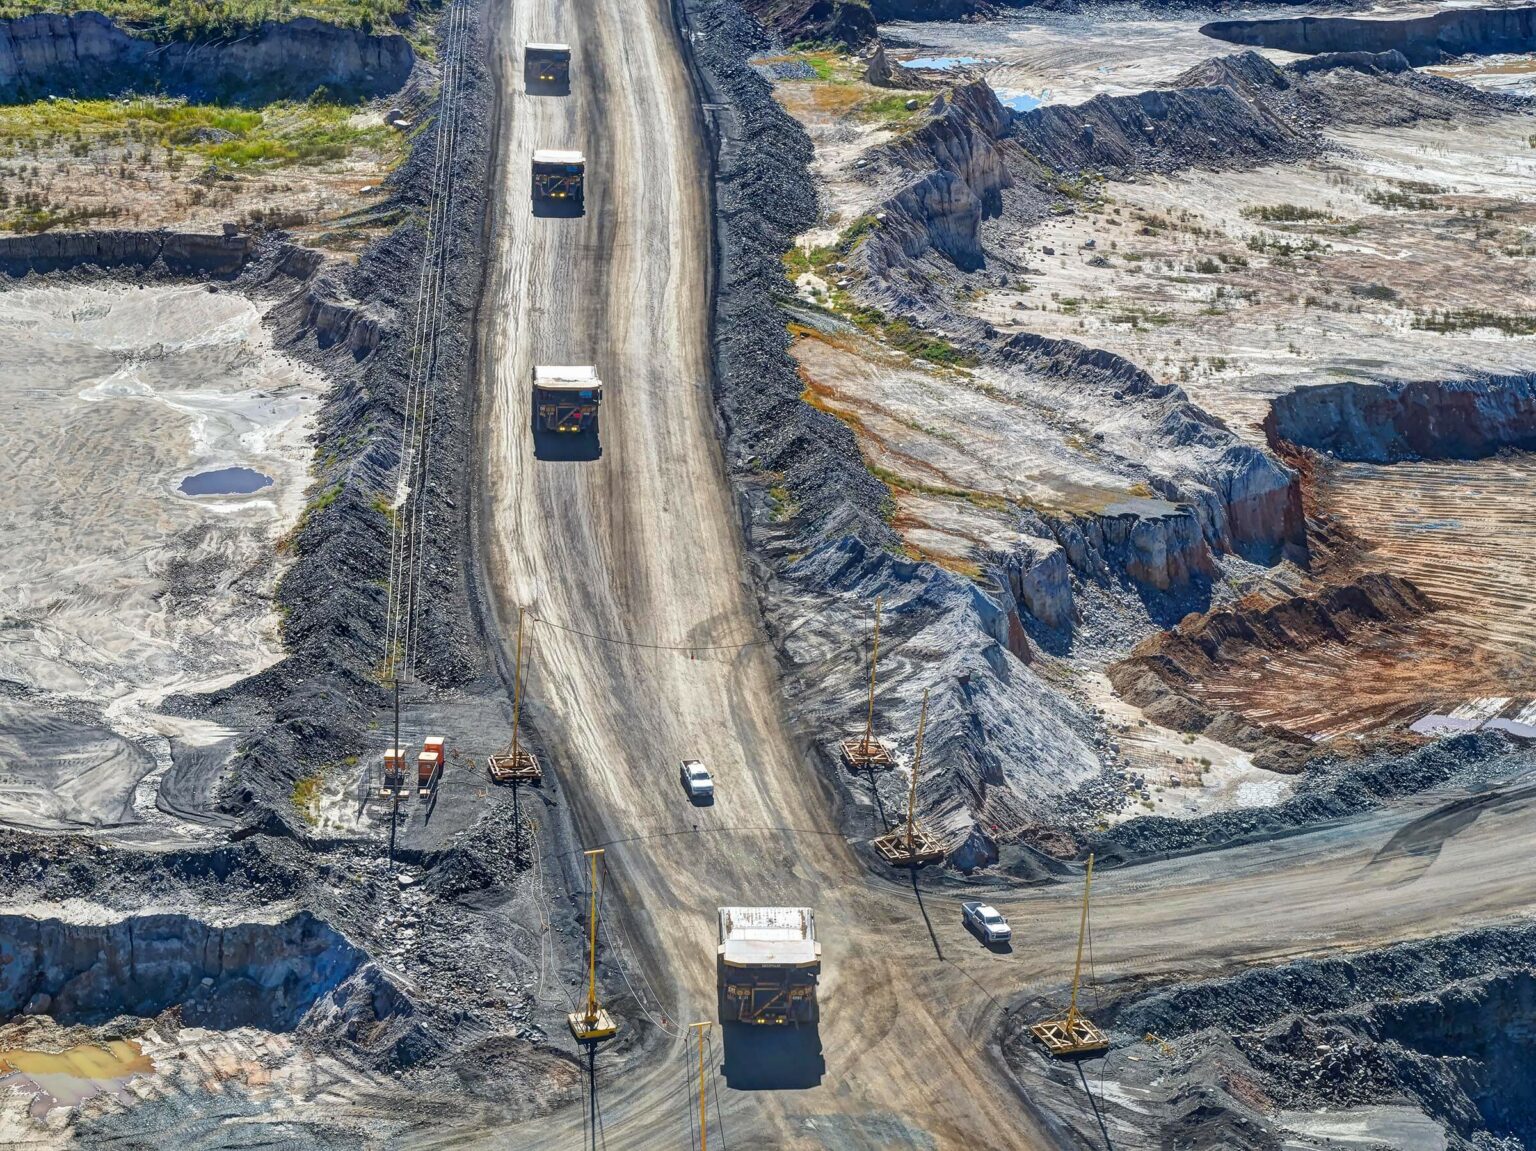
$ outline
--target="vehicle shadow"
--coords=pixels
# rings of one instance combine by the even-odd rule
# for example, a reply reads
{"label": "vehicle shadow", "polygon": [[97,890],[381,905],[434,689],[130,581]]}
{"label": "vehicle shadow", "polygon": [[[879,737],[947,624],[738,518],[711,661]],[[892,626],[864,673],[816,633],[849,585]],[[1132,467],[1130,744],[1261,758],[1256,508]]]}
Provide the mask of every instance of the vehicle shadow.
{"label": "vehicle shadow", "polygon": [[758,1026],[732,1021],[723,1023],[724,1049],[723,1073],[729,1089],[749,1091],[802,1090],[818,1086],[826,1071],[818,1024],[804,1024],[797,1026]]}
{"label": "vehicle shadow", "polygon": [[715,804],[715,799],[713,795],[695,795],[685,792],[688,796],[689,801],[691,805],[697,808],[704,807],[711,807]]}
{"label": "vehicle shadow", "polygon": [[533,216],[537,218],[578,218],[584,216],[584,199],[553,200],[535,196],[531,200]]}
{"label": "vehicle shadow", "polygon": [[587,462],[598,460],[602,453],[600,432],[596,430],[582,433],[569,433],[547,432],[536,425],[537,415],[535,411],[530,421],[534,444],[534,456],[538,461]]}

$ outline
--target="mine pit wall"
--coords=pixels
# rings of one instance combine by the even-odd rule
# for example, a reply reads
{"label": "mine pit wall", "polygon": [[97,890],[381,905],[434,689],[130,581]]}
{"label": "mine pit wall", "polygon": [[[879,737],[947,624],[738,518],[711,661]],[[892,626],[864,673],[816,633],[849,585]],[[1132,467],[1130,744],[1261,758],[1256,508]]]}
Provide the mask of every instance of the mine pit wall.
{"label": "mine pit wall", "polygon": [[1530,52],[1536,49],[1536,7],[1514,8],[1478,8],[1440,12],[1433,15],[1402,20],[1337,17],[1306,17],[1289,19],[1216,21],[1203,26],[1201,30],[1207,36],[1226,41],[1305,54],[1336,52],[1400,52],[1415,66],[1434,64],[1456,56]]}
{"label": "mine pit wall", "polygon": [[365,963],[365,956],[327,925],[305,912],[277,924],[241,923],[219,927],[182,914],[139,915],[103,925],[0,913],[0,1020],[24,1014],[49,1015],[63,1025],[100,1025],[121,1014],[149,1018],[176,1007],[187,1024],[220,1029],[248,1026],[277,1032],[294,1030],[317,1001],[339,987]]}
{"label": "mine pit wall", "polygon": [[[950,845],[952,863],[967,869],[995,862],[998,848],[978,813],[989,810],[997,823],[1017,822],[1051,809],[1055,798],[1098,771],[1091,720],[1040,682],[1010,648],[1023,641],[1006,592],[993,599],[969,580],[892,554],[899,541],[885,519],[890,493],[867,469],[849,426],[800,400],[804,386],[789,355],[785,316],[775,300],[788,295],[781,258],[799,232],[815,223],[818,208],[808,169],[813,149],[803,130],[783,111],[747,60],[770,47],[768,38],[735,0],[686,0],[679,18],[703,101],[720,107],[708,121],[714,152],[716,291],[714,306],[715,398],[731,479],[738,493],[766,622],[782,653],[795,722],[808,741],[824,747],[829,734],[851,731],[862,710],[854,662],[828,672],[815,652],[846,648],[848,634],[867,628],[874,597],[885,595],[889,661],[877,710],[881,730],[909,739],[924,684],[934,683],[927,740],[947,768],[920,786],[919,805]],[[798,511],[790,524],[775,523],[768,489],[782,482]],[[943,667],[905,659],[897,649],[903,636],[923,652],[944,651]],[[843,770],[827,753],[823,763],[842,786]],[[843,795],[845,826],[855,816]]]}
{"label": "mine pit wall", "polygon": [[34,235],[0,237],[0,274],[17,278],[30,274],[45,274],[83,267],[110,270],[122,268],[148,270],[157,268],[174,277],[232,279],[244,269],[254,250],[253,237],[236,233],[208,234],[161,231],[102,231],[81,233],[51,232]]}
{"label": "mine pit wall", "polygon": [[323,88],[331,99],[366,99],[400,90],[413,70],[414,54],[408,41],[401,35],[379,35],[331,26],[308,18],[262,25],[248,34],[221,40],[182,40],[160,43],[132,34],[96,12],[83,12],[72,15],[40,14],[0,22],[0,102],[24,102],[48,97],[109,98],[131,91],[181,96],[192,100],[260,104],[279,99],[303,100]]}
{"label": "mine pit wall", "polygon": [[[1113,1001],[1096,1011],[1096,1022],[1137,1039],[1150,1032],[1171,1040],[1203,1033],[1208,1044],[1227,1036],[1240,1037],[1236,1054],[1282,1102],[1292,1094],[1302,1110],[1322,1102],[1334,1105],[1411,1100],[1469,1146],[1492,1146],[1480,1132],[1519,1139],[1527,1147],[1536,1137],[1536,976],[1531,967],[1536,928],[1523,925],[1488,928],[1370,951],[1253,969],[1230,978],[1178,986]],[[1344,1044],[1344,1058],[1322,1068],[1318,1043],[1325,1033],[1330,1048]]]}
{"label": "mine pit wall", "polygon": [[1351,461],[1385,463],[1414,459],[1479,459],[1506,449],[1536,449],[1536,373],[1447,381],[1327,384],[1298,389],[1275,399],[1263,425],[1271,444],[1291,443]]}

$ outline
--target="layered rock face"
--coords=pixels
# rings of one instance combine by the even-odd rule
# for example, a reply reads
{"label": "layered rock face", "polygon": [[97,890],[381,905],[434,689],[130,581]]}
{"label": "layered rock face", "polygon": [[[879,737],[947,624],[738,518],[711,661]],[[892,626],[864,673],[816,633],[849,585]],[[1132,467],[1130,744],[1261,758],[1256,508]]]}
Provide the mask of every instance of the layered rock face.
{"label": "layered rock face", "polygon": [[[982,220],[1001,214],[1003,189],[1014,186],[1005,155],[998,143],[1006,132],[1011,116],[983,81],[957,87],[937,105],[935,118],[907,137],[888,146],[880,161],[901,170],[926,173],[902,189],[885,207],[886,216],[879,243],[866,245],[871,258],[887,268],[899,260],[919,258],[932,248],[959,267],[968,270],[982,266],[985,256],[978,236]],[[886,249],[888,243],[899,248],[899,255]]]}
{"label": "layered rock face", "polygon": [[1400,52],[1415,66],[1436,63],[1455,56],[1471,54],[1521,53],[1536,50],[1536,7],[1451,10],[1405,20],[1310,17],[1284,19],[1215,21],[1202,27],[1203,34],[1226,41],[1311,55],[1333,52]]}
{"label": "layered rock face", "polygon": [[0,101],[21,102],[53,95],[86,98],[115,96],[126,91],[156,91],[197,100],[257,104],[281,98],[303,99],[323,88],[334,98],[367,98],[396,91],[405,84],[415,58],[405,37],[338,28],[305,17],[282,24],[265,24],[251,34],[227,41],[176,41],[163,45],[129,34],[99,13],[84,12],[71,15],[43,14],[0,22]]}
{"label": "layered rock face", "polygon": [[1455,381],[1419,381],[1382,384],[1340,383],[1299,389],[1275,399],[1263,425],[1272,443],[1284,441],[1332,454],[1347,460],[1382,463],[1411,459],[1476,459],[1506,448],[1536,449],[1536,373]]}
{"label": "layered rock face", "polygon": [[244,267],[252,252],[252,239],[249,235],[122,231],[95,231],[87,232],[49,232],[36,235],[0,237],[0,272],[12,276],[51,272],[84,266],[103,268],[129,267],[148,268],[158,264],[174,274],[227,278],[236,275]]}
{"label": "layered rock face", "polygon": [[0,1018],[24,1013],[47,1014],[64,1023],[100,1024],[120,1014],[150,1017],[177,1006],[188,1024],[220,1028],[255,1026],[277,1031],[292,1029],[318,999],[343,983],[366,959],[332,928],[304,912],[282,923],[214,926],[181,914],[145,915],[106,924],[82,924],[18,915],[0,915]]}
{"label": "layered rock face", "polygon": [[1350,643],[1354,637],[1369,630],[1411,623],[1435,609],[1427,597],[1410,581],[1385,573],[1369,573],[1347,584],[1269,604],[1244,603],[1188,618],[1175,628],[1142,641],[1127,658],[1109,668],[1109,678],[1123,698],[1144,709],[1149,718],[1177,730],[1207,732],[1227,743],[1259,753],[1254,762],[1277,771],[1295,769],[1310,751],[1309,741],[1280,727],[1252,722],[1234,713],[1208,707],[1200,690],[1233,674],[1236,666],[1261,667],[1264,652],[1285,653],[1332,643]]}
{"label": "layered rock face", "polygon": [[876,20],[866,0],[743,0],[743,7],[767,30],[788,42],[805,40],[836,43],[850,50],[866,45],[877,38]]}

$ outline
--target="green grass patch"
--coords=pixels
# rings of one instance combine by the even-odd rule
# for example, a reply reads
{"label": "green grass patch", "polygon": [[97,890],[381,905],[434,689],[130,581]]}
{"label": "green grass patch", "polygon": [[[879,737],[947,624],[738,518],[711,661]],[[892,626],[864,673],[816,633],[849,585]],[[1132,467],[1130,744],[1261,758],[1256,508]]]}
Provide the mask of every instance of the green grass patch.
{"label": "green grass patch", "polygon": [[[1433,196],[1409,190],[1405,189],[1373,189],[1366,194],[1367,201],[1375,205],[1392,210],[1436,210],[1439,206],[1438,202]],[[1434,185],[1418,184],[1419,188],[1434,188]]]}
{"label": "green grass patch", "polygon": [[383,124],[355,118],[355,108],[325,103],[277,103],[255,111],[165,99],[142,98],[127,101],[62,99],[0,108],[0,159],[22,159],[64,149],[81,158],[112,159],[125,166],[163,163],[175,169],[185,165],[228,171],[321,165],[344,160],[355,151],[365,149],[395,160],[404,155],[408,143],[403,134]]}
{"label": "green grass patch", "polygon": [[973,367],[979,362],[976,357],[958,348],[941,338],[924,333],[903,320],[897,320],[885,325],[883,332],[885,340],[894,347],[910,355],[942,366],[961,367]]}
{"label": "green grass patch", "polygon": [[309,825],[314,826],[319,822],[319,800],[324,781],[322,773],[317,772],[299,779],[294,785],[291,797],[294,806]]}
{"label": "green grass patch", "polygon": [[265,22],[310,17],[334,25],[384,33],[393,31],[412,6],[411,0],[90,0],[80,3],[57,0],[0,0],[0,18],[12,19],[46,12],[70,14],[85,11],[99,12],[119,24],[149,33],[158,40],[183,39],[248,31]]}
{"label": "green grass patch", "polygon": [[[912,92],[880,96],[860,102],[854,109],[855,115],[862,120],[899,124],[906,123],[921,115],[927,105],[923,93]],[[913,110],[906,106],[909,100],[916,100],[919,106]]]}
{"label": "green grass patch", "polygon": [[866,214],[858,218],[845,229],[833,244],[815,247],[808,250],[798,247],[790,249],[783,257],[787,272],[792,279],[809,272],[821,275],[827,272],[832,265],[846,259],[866,237],[880,226],[874,216]]}

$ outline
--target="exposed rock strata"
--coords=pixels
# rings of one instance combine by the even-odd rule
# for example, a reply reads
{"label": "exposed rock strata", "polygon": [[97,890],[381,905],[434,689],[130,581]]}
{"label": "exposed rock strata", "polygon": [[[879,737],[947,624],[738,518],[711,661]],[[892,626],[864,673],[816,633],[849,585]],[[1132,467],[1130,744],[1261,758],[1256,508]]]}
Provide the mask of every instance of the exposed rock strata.
{"label": "exposed rock strata", "polygon": [[378,35],[331,26],[308,18],[264,24],[250,34],[227,40],[159,43],[129,33],[98,13],[84,12],[68,15],[48,13],[0,22],[0,101],[19,102],[54,96],[101,98],[131,91],[168,93],[195,100],[258,104],[278,99],[303,99],[323,88],[331,98],[366,98],[393,92],[405,85],[415,59],[408,41],[401,35]]}
{"label": "exposed rock strata", "polygon": [[[786,350],[783,253],[817,216],[809,175],[811,144],[746,60],[766,43],[733,0],[690,0],[693,60],[706,100],[720,104],[715,183],[719,289],[715,305],[716,395],[733,480],[739,491],[770,630],[782,649],[794,720],[820,749],[861,722],[863,696],[848,636],[865,627],[876,595],[886,596],[885,649],[877,723],[908,750],[923,687],[932,688],[924,777],[918,790],[921,813],[945,838],[955,865],[972,869],[997,859],[996,835],[1054,811],[1073,787],[1100,770],[1092,720],[1037,677],[1019,657],[1029,653],[1006,591],[991,594],[966,578],[890,553],[898,540],[884,518],[889,492],[867,470],[849,426],[801,401],[803,385]],[[1045,611],[1071,611],[1063,561],[1046,560],[1037,577],[1020,572],[1020,587]],[[869,804],[850,801],[847,773],[830,752],[822,761],[842,796],[844,829],[860,840],[872,835]],[[799,512],[789,523],[776,523],[766,488],[782,482]],[[893,774],[881,787],[899,786]]]}
{"label": "exposed rock strata", "polygon": [[181,233],[175,232],[98,231],[80,233],[50,232],[34,235],[0,237],[0,272],[17,277],[32,273],[45,273],[84,267],[107,269],[122,267],[149,269],[157,266],[173,275],[231,278],[244,269],[254,245],[250,235]]}
{"label": "exposed rock strata", "polygon": [[743,0],[743,5],[767,31],[787,42],[804,41],[830,42],[852,51],[877,39],[876,21],[867,0]]}
{"label": "exposed rock strata", "polygon": [[1263,425],[1272,443],[1288,442],[1349,460],[1382,463],[1411,459],[1477,459],[1508,448],[1536,449],[1536,373],[1462,380],[1373,383],[1349,382],[1302,388],[1275,398]]}
{"label": "exposed rock strata", "polygon": [[1368,573],[1349,583],[1273,603],[1244,602],[1187,619],[1174,628],[1140,643],[1127,658],[1109,668],[1109,677],[1121,695],[1155,721],[1178,730],[1211,733],[1226,742],[1262,753],[1255,762],[1277,769],[1294,768],[1302,761],[1283,745],[1309,746],[1306,740],[1277,726],[1252,723],[1233,713],[1211,708],[1200,697],[1199,688],[1230,673],[1233,666],[1262,652],[1292,652],[1327,643],[1349,643],[1365,631],[1410,623],[1434,610],[1434,605],[1408,580],[1384,573]]}
{"label": "exposed rock strata", "polygon": [[1231,20],[1208,23],[1200,29],[1204,34],[1225,41],[1306,54],[1338,52],[1399,52],[1414,66],[1437,63],[1456,56],[1530,52],[1536,49],[1536,7],[1455,9],[1409,19],[1362,19],[1346,17],[1307,17],[1269,20]]}
{"label": "exposed rock strata", "polygon": [[0,1015],[47,1014],[64,1023],[102,1023],[120,1014],[150,1017],[177,1006],[187,1024],[224,1028],[250,1025],[276,1031],[291,1030],[316,1000],[345,981],[365,958],[329,927],[305,912],[278,924],[245,923],[219,927],[179,914],[146,915],[106,924],[82,924],[17,915],[0,915]]}

